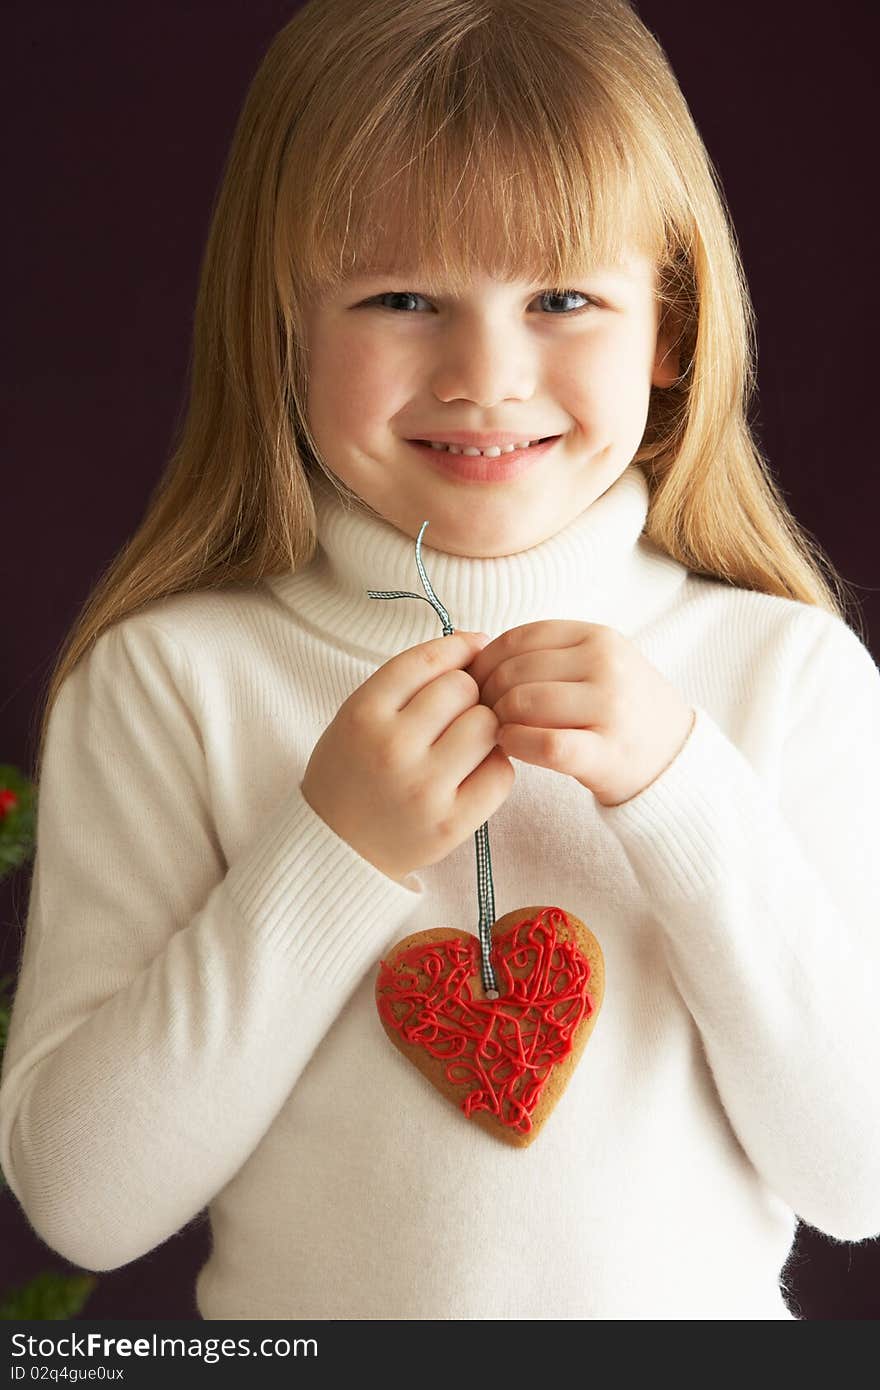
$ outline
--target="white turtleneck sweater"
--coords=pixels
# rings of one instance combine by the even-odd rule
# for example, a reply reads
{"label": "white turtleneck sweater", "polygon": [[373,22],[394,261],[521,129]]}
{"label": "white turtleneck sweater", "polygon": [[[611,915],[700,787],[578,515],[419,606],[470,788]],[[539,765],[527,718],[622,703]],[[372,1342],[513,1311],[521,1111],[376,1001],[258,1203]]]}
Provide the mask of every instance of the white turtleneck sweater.
{"label": "white turtleneck sweater", "polygon": [[798,1217],[842,1241],[880,1233],[880,1107],[878,789],[880,785],[880,672],[855,633],[820,609],[694,576],[644,537],[648,484],[635,465],[556,537],[508,558],[470,559],[422,548],[427,574],[455,627],[497,633],[538,618],[568,618],[614,626],[676,685],[698,716],[683,750],[646,790],[610,809],[570,777],[517,761],[514,789],[489,822],[497,917],[521,905],[560,905],[587,922],[606,959],[605,1004],[571,1081],[534,1143],[522,1150],[498,1141],[445,1100],[385,1037],[373,998],[379,959],[405,934],[440,925],[477,932],[474,840],[399,884],[365,861],[309,807],[299,786],[314,745],[345,699],[392,656],[443,631],[426,601],[368,599],[367,588],[420,591],[413,541],[370,512],[318,489],[319,551],[306,569],[253,586],[167,598],[109,628],[62,686],[49,726],[25,946],[2,1076],[0,1156],[10,1186],[39,1237],[85,1270],[108,1271],[144,1256],[209,1207],[213,1246],[195,1286],[199,1310],[208,1319],[789,1319],[784,1272]]}

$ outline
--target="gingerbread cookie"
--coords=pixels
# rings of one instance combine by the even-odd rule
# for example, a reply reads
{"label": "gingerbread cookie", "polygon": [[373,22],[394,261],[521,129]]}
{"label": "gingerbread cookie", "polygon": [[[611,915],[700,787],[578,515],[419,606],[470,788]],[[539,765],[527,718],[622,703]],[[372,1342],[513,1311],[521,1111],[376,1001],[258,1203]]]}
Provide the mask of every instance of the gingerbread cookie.
{"label": "gingerbread cookie", "polygon": [[479,940],[474,935],[443,926],[415,933],[398,942],[380,965],[376,986],[376,1002],[382,1025],[392,1042],[446,1098],[489,1133],[510,1144],[524,1148],[534,1140],[565,1089],[596,1022],[604,994],[604,962],[599,942],[583,922],[559,907],[525,907],[508,913],[492,925],[491,957],[500,997],[488,999],[481,981]]}

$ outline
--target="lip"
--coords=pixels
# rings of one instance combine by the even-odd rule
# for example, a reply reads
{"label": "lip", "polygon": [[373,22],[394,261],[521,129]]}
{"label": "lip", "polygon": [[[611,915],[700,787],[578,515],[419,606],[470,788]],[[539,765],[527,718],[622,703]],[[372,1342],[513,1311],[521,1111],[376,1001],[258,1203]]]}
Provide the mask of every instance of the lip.
{"label": "lip", "polygon": [[557,434],[538,444],[533,444],[524,449],[516,449],[512,452],[491,458],[476,456],[454,455],[445,450],[434,450],[431,445],[415,441],[406,441],[433,465],[437,471],[462,481],[481,483],[505,481],[515,478],[527,472],[552,449],[562,436]]}
{"label": "lip", "polygon": [[429,429],[420,432],[420,436],[410,438],[407,442],[431,441],[483,449],[497,445],[502,447],[528,440],[537,440],[545,437],[536,430],[521,430],[517,432],[505,431],[479,431],[467,430],[445,431],[440,430],[436,432]]}

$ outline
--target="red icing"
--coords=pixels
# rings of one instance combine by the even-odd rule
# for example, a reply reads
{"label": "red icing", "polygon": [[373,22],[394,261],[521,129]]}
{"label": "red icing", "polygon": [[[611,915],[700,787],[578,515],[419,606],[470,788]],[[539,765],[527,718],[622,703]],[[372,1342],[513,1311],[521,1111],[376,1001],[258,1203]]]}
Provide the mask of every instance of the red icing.
{"label": "red icing", "polygon": [[453,1059],[444,1071],[449,1082],[468,1089],[461,1107],[467,1117],[479,1109],[491,1112],[501,1123],[522,1134],[532,1130],[531,1118],[552,1069],[572,1051],[575,1030],[595,1006],[587,988],[591,967],[574,939],[562,940],[557,927],[567,921],[561,909],[547,906],[494,938],[491,953],[501,998],[495,1000],[473,999],[469,981],[480,972],[479,942],[473,936],[423,943],[401,953],[391,965],[382,960],[377,987],[377,1002],[381,1018],[400,1032],[406,1042],[424,1047],[432,1057]]}

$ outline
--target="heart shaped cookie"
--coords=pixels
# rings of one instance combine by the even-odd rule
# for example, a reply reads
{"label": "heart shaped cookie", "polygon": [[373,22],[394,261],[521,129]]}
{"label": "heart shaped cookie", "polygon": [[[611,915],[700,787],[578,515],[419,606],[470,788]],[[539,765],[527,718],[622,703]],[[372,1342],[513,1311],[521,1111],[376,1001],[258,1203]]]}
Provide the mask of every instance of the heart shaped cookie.
{"label": "heart shaped cookie", "polygon": [[443,1095],[495,1137],[521,1148],[532,1143],[566,1087],[595,1024],[604,994],[604,962],[599,942],[583,922],[559,907],[525,907],[508,913],[493,924],[491,954],[500,998],[488,1000],[482,987],[479,938],[444,926],[415,933],[399,941],[380,965],[376,986],[376,1002],[382,1025],[393,1043]]}

